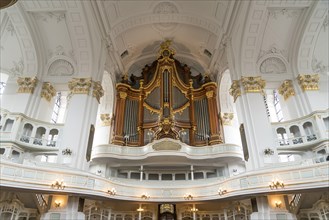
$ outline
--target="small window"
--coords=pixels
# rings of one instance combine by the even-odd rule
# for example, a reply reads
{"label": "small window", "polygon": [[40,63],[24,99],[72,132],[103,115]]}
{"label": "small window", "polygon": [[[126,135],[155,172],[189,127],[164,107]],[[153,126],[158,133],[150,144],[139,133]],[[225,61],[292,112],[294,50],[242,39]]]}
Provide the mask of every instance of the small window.
{"label": "small window", "polygon": [[159,180],[159,175],[157,174],[149,174],[148,177],[149,180]]}
{"label": "small window", "polygon": [[5,148],[0,148],[0,153],[2,156],[5,152]]}
{"label": "small window", "polygon": [[162,177],[161,175],[162,180],[172,180],[172,174],[162,174]]}

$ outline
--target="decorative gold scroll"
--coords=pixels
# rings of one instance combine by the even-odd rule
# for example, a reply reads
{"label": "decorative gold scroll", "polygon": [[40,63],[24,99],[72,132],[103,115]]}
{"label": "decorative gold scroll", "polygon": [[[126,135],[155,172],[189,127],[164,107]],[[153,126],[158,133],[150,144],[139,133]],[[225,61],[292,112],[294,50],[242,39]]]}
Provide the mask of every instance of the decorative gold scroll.
{"label": "decorative gold scroll", "polygon": [[309,75],[311,74],[304,74],[306,75],[299,74],[297,78],[298,82],[300,86],[303,91],[311,91],[318,90],[319,88],[318,83],[319,85],[319,74]]}
{"label": "decorative gold scroll", "polygon": [[241,80],[242,86],[244,87],[244,91],[247,93],[263,93],[263,90],[266,84],[266,81],[261,79],[260,75],[255,77],[242,77]]}
{"label": "decorative gold scroll", "polygon": [[18,87],[19,85],[18,93],[29,93],[33,94],[35,88],[37,84],[38,80],[36,77],[18,77],[17,81]]}
{"label": "decorative gold scroll", "polygon": [[292,83],[292,80],[287,80],[283,81],[283,82],[279,88],[279,94],[283,96],[284,98],[284,100],[286,100],[290,97],[295,95],[295,91]]}
{"label": "decorative gold scroll", "polygon": [[241,89],[239,80],[233,80],[232,84],[229,91],[230,95],[232,95],[234,99],[234,103],[236,101],[239,96],[241,96]]}
{"label": "decorative gold scroll", "polygon": [[68,86],[72,94],[89,94],[90,89],[92,85],[92,79],[90,78],[74,78],[69,82]]}
{"label": "decorative gold scroll", "polygon": [[56,91],[52,85],[48,82],[44,82],[42,86],[41,97],[46,99],[49,103],[51,101],[52,97],[54,97],[56,95]]}

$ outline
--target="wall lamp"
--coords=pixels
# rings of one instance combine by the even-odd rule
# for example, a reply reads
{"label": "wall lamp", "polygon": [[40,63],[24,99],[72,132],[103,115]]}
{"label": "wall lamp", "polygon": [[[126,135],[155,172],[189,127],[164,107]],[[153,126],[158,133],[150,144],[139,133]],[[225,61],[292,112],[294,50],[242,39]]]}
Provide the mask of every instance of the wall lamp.
{"label": "wall lamp", "polygon": [[272,189],[278,189],[279,187],[284,188],[284,184],[283,181],[279,181],[278,179],[274,180],[271,180],[273,181],[269,183],[269,184],[270,189],[274,190]]}
{"label": "wall lamp", "polygon": [[227,193],[227,191],[228,190],[219,188],[218,193],[220,196],[221,196]]}
{"label": "wall lamp", "polygon": [[109,189],[108,192],[109,194],[113,196],[116,195],[116,191],[115,188],[111,188],[113,189]]}
{"label": "wall lamp", "polygon": [[193,200],[193,196],[190,194],[185,194],[184,197],[185,200]]}
{"label": "wall lamp", "polygon": [[200,211],[196,208],[191,208],[191,212],[197,212]]}
{"label": "wall lamp", "polygon": [[282,202],[280,201],[275,201],[275,205],[277,208],[281,208],[281,206]]}
{"label": "wall lamp", "polygon": [[150,195],[149,195],[145,193],[141,195],[141,198],[146,200],[150,198]]}
{"label": "wall lamp", "polygon": [[57,206],[57,208],[61,206],[61,202],[57,200],[54,202],[55,206],[56,208]]}
{"label": "wall lamp", "polygon": [[142,212],[144,211],[144,209],[140,207],[141,208],[139,208],[135,211]]}
{"label": "wall lamp", "polygon": [[59,189],[64,190],[65,186],[65,184],[62,179],[61,181],[57,180],[50,186],[55,189]]}

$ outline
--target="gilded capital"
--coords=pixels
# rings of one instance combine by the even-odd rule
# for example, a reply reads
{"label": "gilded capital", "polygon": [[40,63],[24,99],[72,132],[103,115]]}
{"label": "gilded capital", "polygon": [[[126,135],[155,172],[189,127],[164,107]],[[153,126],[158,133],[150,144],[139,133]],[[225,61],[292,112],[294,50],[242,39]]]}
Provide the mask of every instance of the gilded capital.
{"label": "gilded capital", "polygon": [[112,119],[110,115],[111,114],[102,114],[101,113],[100,118],[102,122],[102,125],[105,126],[110,126],[111,124]]}
{"label": "gilded capital", "polygon": [[279,94],[283,96],[284,98],[284,100],[286,100],[290,97],[295,95],[295,91],[292,83],[292,80],[285,80],[281,85],[279,88]]}
{"label": "gilded capital", "polygon": [[49,103],[51,101],[52,97],[54,97],[56,95],[56,91],[52,85],[48,82],[44,82],[42,86],[41,97],[46,99]]}
{"label": "gilded capital", "polygon": [[232,95],[234,99],[234,103],[238,97],[241,96],[241,89],[239,80],[233,80],[233,82],[231,86],[229,91],[230,95]]}
{"label": "gilded capital", "polygon": [[234,117],[234,113],[221,113],[221,117],[223,125],[232,125],[232,120]]}
{"label": "gilded capital", "polygon": [[303,91],[307,91],[318,90],[319,88],[318,83],[319,85],[319,74],[309,75],[311,74],[303,74],[305,75],[299,74],[297,78],[298,82],[298,83]]}
{"label": "gilded capital", "polygon": [[211,90],[206,92],[206,96],[208,99],[214,97],[214,91]]}
{"label": "gilded capital", "polygon": [[120,91],[119,94],[120,98],[122,99],[126,99],[127,95],[127,93],[125,92]]}
{"label": "gilded capital", "polygon": [[92,92],[93,98],[94,96],[97,100],[99,104],[100,102],[100,98],[104,95],[104,91],[102,87],[101,82],[97,81],[98,82],[93,82],[93,94]]}
{"label": "gilded capital", "polygon": [[38,80],[36,77],[18,77],[17,81],[18,87],[19,85],[18,93],[29,93],[33,94],[35,88],[37,84]]}
{"label": "gilded capital", "polygon": [[70,90],[71,94],[89,94],[90,89],[92,85],[92,81],[91,78],[74,78],[69,82],[68,86]]}
{"label": "gilded capital", "polygon": [[264,88],[266,84],[266,81],[261,79],[261,76],[257,76],[255,77],[243,77],[241,78],[241,82],[244,88],[244,91],[247,93],[262,93]]}

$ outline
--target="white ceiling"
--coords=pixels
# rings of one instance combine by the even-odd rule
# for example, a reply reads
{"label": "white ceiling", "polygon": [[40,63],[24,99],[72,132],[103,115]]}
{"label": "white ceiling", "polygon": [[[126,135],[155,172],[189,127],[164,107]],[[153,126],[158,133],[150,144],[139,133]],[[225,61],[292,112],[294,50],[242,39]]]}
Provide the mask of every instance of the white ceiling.
{"label": "white ceiling", "polygon": [[327,1],[297,0],[281,1],[277,0],[259,1],[220,0],[204,1],[189,0],[175,1],[123,1],[117,0],[89,1],[57,0],[52,1],[39,0],[20,1],[12,7],[0,11],[1,27],[1,72],[14,76],[23,75],[36,75],[40,79],[64,83],[74,76],[89,76],[101,81],[104,69],[117,80],[124,71],[138,76],[144,66],[156,60],[160,43],[167,39],[172,40],[172,46],[176,51],[175,59],[192,67],[193,74],[209,72],[215,80],[220,77],[215,76],[229,68],[233,79],[245,75],[262,74],[267,81],[281,81],[300,73],[316,72],[326,74],[328,70],[328,5]]}

